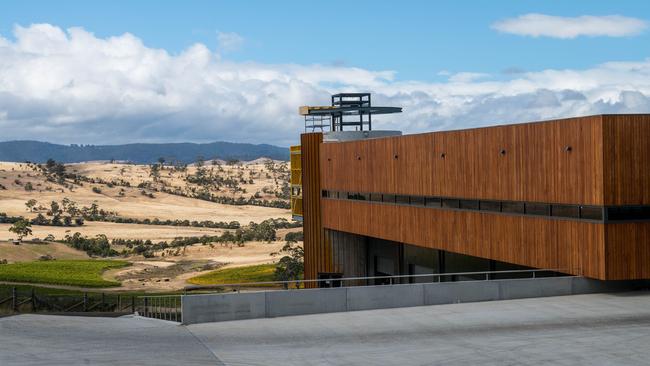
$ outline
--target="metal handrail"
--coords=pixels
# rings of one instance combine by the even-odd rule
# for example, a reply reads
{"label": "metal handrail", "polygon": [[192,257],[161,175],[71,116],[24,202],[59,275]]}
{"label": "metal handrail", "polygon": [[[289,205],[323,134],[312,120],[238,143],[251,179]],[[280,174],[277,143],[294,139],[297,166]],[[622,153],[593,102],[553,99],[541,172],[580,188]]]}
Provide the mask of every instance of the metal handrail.
{"label": "metal handrail", "polygon": [[564,269],[531,269],[529,270],[515,270],[493,271],[464,272],[450,273],[435,273],[429,274],[407,275],[374,276],[319,279],[284,281],[267,281],[223,284],[207,285],[192,285],[184,287],[184,292],[192,291],[218,289],[224,287],[254,287],[258,285],[285,285],[298,284],[343,281],[357,281],[383,279],[390,279],[393,285],[393,279],[414,278],[422,278],[427,277],[438,278],[438,283],[442,277],[449,276],[458,276],[485,275],[485,280],[489,280],[490,275],[502,274],[527,273],[532,273],[532,278],[536,278],[535,274],[541,272],[556,272],[564,274],[567,276],[575,276],[570,274],[565,274],[570,270]]}
{"label": "metal handrail", "polygon": [[143,311],[138,311],[139,315],[146,317],[158,319],[178,322],[182,321],[182,295],[178,294],[179,295],[154,295],[150,296],[146,295],[137,297],[142,300],[142,306],[138,308]]}

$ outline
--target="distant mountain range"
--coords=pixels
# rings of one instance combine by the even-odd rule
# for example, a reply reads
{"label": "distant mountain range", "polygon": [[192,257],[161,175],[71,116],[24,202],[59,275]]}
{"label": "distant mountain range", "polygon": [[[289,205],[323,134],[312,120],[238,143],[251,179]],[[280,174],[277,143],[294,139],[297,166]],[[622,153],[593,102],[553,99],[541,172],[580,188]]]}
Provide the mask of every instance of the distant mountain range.
{"label": "distant mountain range", "polygon": [[143,164],[156,162],[161,157],[170,162],[192,163],[200,156],[207,160],[212,159],[221,159],[226,160],[233,159],[248,161],[264,157],[285,161],[289,159],[289,148],[263,144],[258,145],[243,143],[216,142],[203,144],[191,143],[139,143],[120,145],[62,145],[36,141],[9,141],[0,143],[0,161],[22,162],[26,161],[37,162],[44,162],[51,158],[59,162],[69,163],[100,160],[111,160],[126,161]]}

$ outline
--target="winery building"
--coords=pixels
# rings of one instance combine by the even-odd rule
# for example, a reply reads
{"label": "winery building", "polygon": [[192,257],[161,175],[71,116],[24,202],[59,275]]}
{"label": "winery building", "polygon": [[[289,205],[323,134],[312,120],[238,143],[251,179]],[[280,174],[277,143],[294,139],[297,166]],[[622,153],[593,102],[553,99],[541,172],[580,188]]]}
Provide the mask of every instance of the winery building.
{"label": "winery building", "polygon": [[[331,106],[301,107],[299,113],[305,117],[305,133],[301,134],[300,145],[291,148],[293,218],[304,220],[305,279],[314,279],[485,272],[533,268],[603,280],[650,279],[650,115],[601,115],[460,130],[404,135],[397,131],[372,130],[372,115],[401,112],[401,108],[372,106],[370,94],[334,94]],[[404,277],[400,282],[424,282],[433,280],[425,276]],[[468,275],[442,277],[443,281],[473,278]],[[374,283],[384,283],[380,277]]]}

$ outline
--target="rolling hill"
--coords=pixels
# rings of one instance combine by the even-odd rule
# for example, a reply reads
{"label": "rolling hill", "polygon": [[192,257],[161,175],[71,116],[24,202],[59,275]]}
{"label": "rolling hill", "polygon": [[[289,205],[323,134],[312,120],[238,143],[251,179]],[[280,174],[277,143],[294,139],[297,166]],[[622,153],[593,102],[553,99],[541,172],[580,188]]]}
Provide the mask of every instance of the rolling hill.
{"label": "rolling hill", "polygon": [[141,164],[155,163],[161,156],[170,162],[175,161],[185,163],[194,162],[198,156],[208,159],[233,159],[249,161],[263,157],[279,160],[288,160],[289,154],[288,148],[264,144],[259,145],[243,143],[217,142],[200,144],[194,143],[139,143],[120,145],[63,145],[37,141],[8,141],[0,143],[0,161],[19,162],[29,161],[34,162],[44,162],[50,158],[60,162],[69,163],[103,160],[109,160],[128,161]]}

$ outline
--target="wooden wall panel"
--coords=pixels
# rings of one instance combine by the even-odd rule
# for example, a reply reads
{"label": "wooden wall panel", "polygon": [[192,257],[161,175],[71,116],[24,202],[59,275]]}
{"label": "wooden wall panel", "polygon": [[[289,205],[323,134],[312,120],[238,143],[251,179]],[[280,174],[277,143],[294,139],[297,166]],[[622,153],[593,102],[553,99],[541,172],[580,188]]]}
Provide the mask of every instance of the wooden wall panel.
{"label": "wooden wall panel", "polygon": [[605,115],[603,124],[605,188],[605,204],[609,205],[642,204],[646,205],[650,204],[650,115]]}
{"label": "wooden wall panel", "polygon": [[443,196],[471,198],[582,204],[603,204],[603,190],[602,115],[553,121],[421,134],[346,142],[326,143],[321,144],[322,184],[323,189],[331,190]]}
{"label": "wooden wall panel", "polygon": [[607,279],[620,279],[639,278],[646,279],[650,278],[650,222],[644,222],[642,223],[628,223],[606,224],[605,232],[606,240],[605,248],[606,268]]}
{"label": "wooden wall panel", "polygon": [[[604,205],[650,205],[650,115],[603,115],[604,195]],[[650,222],[637,222],[635,223],[613,223],[605,225],[605,269],[608,278],[616,279],[639,278],[650,278]]]}
{"label": "wooden wall panel", "polygon": [[[384,193],[595,205],[650,205],[650,115],[605,115],[544,122],[346,142],[320,144],[321,187],[328,190]],[[463,211],[436,210],[409,206],[398,206],[324,199],[322,203],[323,225],[332,229],[540,268],[563,268],[573,273],[601,279],[625,279],[650,278],[650,222],[605,224]],[[319,257],[319,271],[325,271],[331,264]]]}
{"label": "wooden wall panel", "polygon": [[325,228],[431,248],[486,258],[538,268],[561,269],[569,273],[584,275],[593,278],[606,279],[604,255],[604,224],[570,220],[554,220],[523,216],[517,216],[465,211],[431,209],[409,206],[376,204],[358,201],[322,199],[323,224]]}
{"label": "wooden wall panel", "polygon": [[[333,270],[331,247],[329,246],[322,227],[321,204],[321,181],[320,160],[319,156],[322,139],[322,133],[306,133],[301,136],[302,187],[303,201],[303,214],[304,248],[305,256],[304,260],[305,266],[305,279],[316,279],[318,272],[332,272]],[[311,283],[307,287],[316,287],[316,284]]]}

